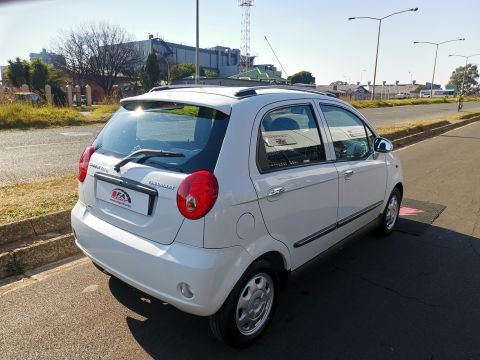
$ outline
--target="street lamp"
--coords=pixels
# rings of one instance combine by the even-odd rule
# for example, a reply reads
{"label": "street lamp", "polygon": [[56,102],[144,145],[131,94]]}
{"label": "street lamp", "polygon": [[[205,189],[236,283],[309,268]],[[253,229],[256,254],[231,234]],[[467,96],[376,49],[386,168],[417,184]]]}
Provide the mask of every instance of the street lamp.
{"label": "street lamp", "polygon": [[464,38],[461,38],[457,39],[449,40],[438,43],[429,42],[421,41],[414,41],[414,44],[426,44],[435,45],[436,47],[435,57],[433,71],[432,80],[430,90],[430,98],[433,98],[433,90],[435,74],[436,64],[437,61],[438,47],[443,44],[451,42],[459,41],[463,41],[466,39]]}
{"label": "street lamp", "polygon": [[199,0],[196,0],[196,41],[195,62],[195,84],[197,85],[199,82]]}
{"label": "street lamp", "polygon": [[376,76],[378,57],[381,26],[383,20],[392,16],[406,12],[413,11],[417,11],[419,7],[415,8],[414,8],[389,14],[381,18],[369,17],[351,17],[347,20],[364,19],[376,20],[379,22],[378,31],[377,42],[376,55],[374,71],[373,87],[372,94],[372,100],[373,100],[375,96]]}
{"label": "street lamp", "polygon": [[464,95],[465,93],[464,88],[466,72],[467,71],[468,59],[475,56],[479,56],[480,54],[475,54],[467,56],[454,54],[450,54],[449,57],[453,56],[465,58],[465,64],[463,77],[462,84],[462,94]]}

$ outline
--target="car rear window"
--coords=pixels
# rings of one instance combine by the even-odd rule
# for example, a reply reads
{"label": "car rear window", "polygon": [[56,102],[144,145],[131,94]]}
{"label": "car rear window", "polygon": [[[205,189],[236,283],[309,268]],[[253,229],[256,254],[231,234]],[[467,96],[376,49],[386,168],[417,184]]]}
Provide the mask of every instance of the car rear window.
{"label": "car rear window", "polygon": [[182,154],[182,156],[174,157],[151,157],[143,163],[147,165],[179,172],[189,173],[199,170],[206,170],[213,171],[216,164],[228,124],[229,115],[208,107],[196,106],[173,102],[164,102],[158,101],[140,102],[136,101],[123,104],[122,108],[113,116],[101,132],[93,144],[98,152],[122,158],[136,151],[144,149],[165,151]]}

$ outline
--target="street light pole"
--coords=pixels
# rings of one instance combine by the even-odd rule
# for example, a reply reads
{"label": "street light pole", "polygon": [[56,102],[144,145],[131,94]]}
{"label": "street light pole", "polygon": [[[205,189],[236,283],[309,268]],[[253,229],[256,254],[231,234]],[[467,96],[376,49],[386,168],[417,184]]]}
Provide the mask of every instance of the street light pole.
{"label": "street light pole", "polygon": [[374,74],[373,87],[372,96],[371,100],[374,100],[375,95],[376,79],[377,67],[378,59],[379,45],[381,29],[382,19],[379,20],[378,33],[377,41],[376,54],[374,70]]}
{"label": "street light pole", "polygon": [[372,95],[371,99],[373,100],[375,96],[376,79],[377,67],[378,60],[379,46],[380,37],[381,29],[381,25],[383,20],[394,15],[400,14],[406,12],[413,11],[417,11],[419,7],[415,8],[414,8],[406,10],[393,13],[388,15],[381,18],[369,17],[351,17],[347,19],[349,20],[362,19],[366,19],[375,20],[379,22],[377,40],[376,54],[374,72],[373,86]]}
{"label": "street light pole", "polygon": [[433,71],[432,80],[430,88],[430,98],[433,98],[433,90],[435,74],[437,60],[438,50],[439,46],[444,44],[446,43],[458,41],[463,41],[466,39],[464,38],[461,38],[457,39],[449,40],[438,43],[429,42],[423,41],[415,41],[412,43],[417,44],[426,44],[435,45],[436,47],[435,57]]}
{"label": "street light pole", "polygon": [[195,84],[198,85],[199,81],[199,0],[196,0],[196,41],[195,62]]}
{"label": "street light pole", "polygon": [[465,84],[465,80],[467,69],[468,63],[468,59],[475,56],[480,56],[480,54],[475,54],[467,56],[454,54],[450,54],[449,56],[453,56],[465,58],[465,64],[463,76],[462,85],[462,92],[463,96],[465,93],[464,84]]}

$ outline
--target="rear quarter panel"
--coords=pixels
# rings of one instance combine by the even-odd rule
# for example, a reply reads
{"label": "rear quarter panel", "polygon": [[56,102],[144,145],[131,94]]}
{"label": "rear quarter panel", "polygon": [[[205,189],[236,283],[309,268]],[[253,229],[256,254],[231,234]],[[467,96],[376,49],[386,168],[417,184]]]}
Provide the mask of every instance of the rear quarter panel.
{"label": "rear quarter panel", "polygon": [[286,268],[290,268],[290,255],[287,247],[282,243],[274,239],[269,235],[262,218],[256,193],[249,175],[250,142],[257,139],[251,139],[253,122],[258,111],[263,105],[265,100],[258,96],[241,101],[233,105],[231,117],[222,148],[219,155],[215,172],[219,185],[219,193],[216,203],[205,219],[204,242],[205,248],[221,248],[233,246],[241,246],[247,250],[254,259],[269,251],[277,251],[283,256]]}

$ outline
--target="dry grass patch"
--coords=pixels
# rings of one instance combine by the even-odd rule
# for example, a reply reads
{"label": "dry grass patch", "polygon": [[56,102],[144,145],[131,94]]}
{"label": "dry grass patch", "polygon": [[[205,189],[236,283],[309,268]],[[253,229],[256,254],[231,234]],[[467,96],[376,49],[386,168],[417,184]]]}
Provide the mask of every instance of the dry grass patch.
{"label": "dry grass patch", "polygon": [[75,174],[51,179],[0,187],[0,224],[21,220],[58,211],[71,209],[77,201],[77,182]]}
{"label": "dry grass patch", "polygon": [[419,120],[411,122],[396,124],[392,126],[385,128],[377,128],[377,132],[378,132],[380,136],[385,137],[391,140],[398,139],[410,135],[416,134],[424,131],[443,126],[453,123],[477,117],[480,117],[480,113],[474,112],[467,112],[469,113],[464,113],[445,119]]}
{"label": "dry grass patch", "polygon": [[0,129],[17,129],[40,128],[70,126],[89,124],[103,122],[107,121],[111,114],[113,107],[102,107],[102,111],[95,110],[88,114],[82,114],[78,111],[72,108],[66,108],[50,106],[44,106],[36,107],[25,104],[0,104]]}
{"label": "dry grass patch", "polygon": [[[457,102],[457,98],[411,98],[409,99],[400,99],[378,100],[367,100],[347,101],[353,106],[358,109],[370,108],[389,107],[412,105],[436,104],[441,103],[453,103]],[[465,102],[474,101],[479,101],[479,98],[465,98],[464,100]]]}

